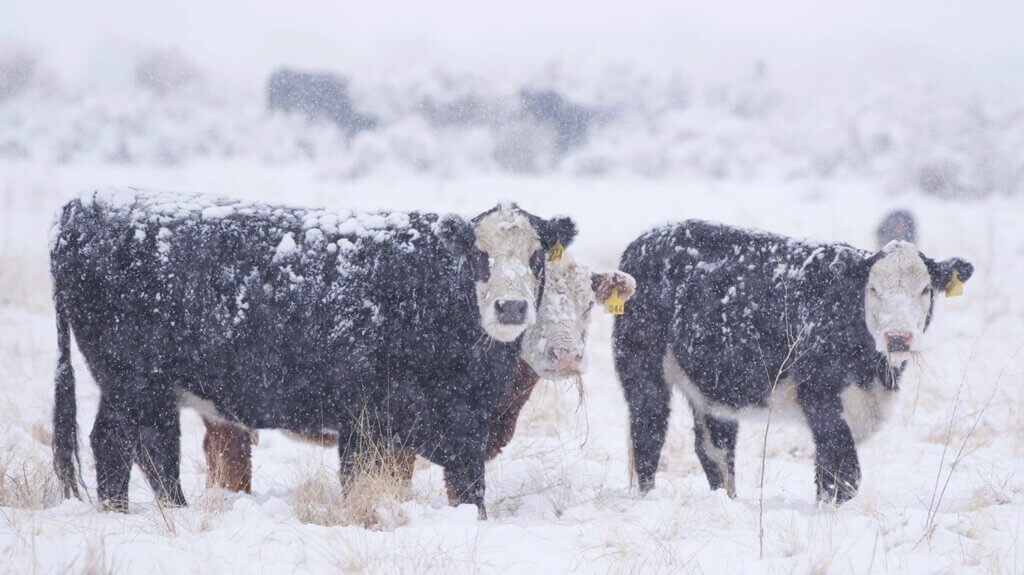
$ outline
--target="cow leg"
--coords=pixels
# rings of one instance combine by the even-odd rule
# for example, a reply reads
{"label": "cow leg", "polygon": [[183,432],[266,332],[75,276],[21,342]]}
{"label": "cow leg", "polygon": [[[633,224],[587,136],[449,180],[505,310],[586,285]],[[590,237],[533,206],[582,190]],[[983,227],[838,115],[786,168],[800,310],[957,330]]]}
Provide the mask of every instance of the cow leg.
{"label": "cow leg", "polygon": [[861,476],[855,443],[849,426],[842,418],[842,407],[839,394],[830,389],[817,389],[810,383],[798,387],[798,399],[813,436],[816,450],[816,472],[815,479],[818,500],[827,503],[841,504],[850,499],[857,493]]}
{"label": "cow leg", "polygon": [[487,515],[484,502],[485,488],[484,467],[485,469],[483,453],[457,465],[446,466],[444,470],[444,476],[447,487],[449,501],[450,505],[472,504],[477,506],[479,519],[486,519]]}
{"label": "cow leg", "polygon": [[670,408],[670,391],[665,381],[661,355],[649,354],[645,348],[632,346],[630,342],[625,342],[615,347],[615,363],[629,408],[632,462],[640,491],[645,494],[654,487],[655,477],[666,435]]}
{"label": "cow leg", "polygon": [[202,442],[207,465],[207,487],[213,486],[236,492],[251,493],[252,464],[251,459],[252,451],[252,438],[248,430],[232,424],[216,422],[204,417],[203,421],[207,431]]}
{"label": "cow leg", "polygon": [[168,389],[151,389],[147,395],[139,417],[138,438],[138,445],[135,451],[136,459],[157,499],[163,503],[176,506],[184,506],[186,502],[182,491],[180,479],[180,430],[178,406],[174,394]]}
{"label": "cow leg", "polygon": [[122,512],[128,512],[128,486],[136,441],[132,438],[136,431],[135,426],[123,402],[112,392],[102,392],[99,407],[90,436],[90,441],[95,461],[98,496],[101,504],[105,509]]}
{"label": "cow leg", "polygon": [[711,489],[716,490],[724,487],[728,496],[732,498],[736,498],[735,481],[735,448],[738,429],[738,424],[734,421],[723,420],[698,411],[690,404],[694,414],[695,450],[704,470]]}

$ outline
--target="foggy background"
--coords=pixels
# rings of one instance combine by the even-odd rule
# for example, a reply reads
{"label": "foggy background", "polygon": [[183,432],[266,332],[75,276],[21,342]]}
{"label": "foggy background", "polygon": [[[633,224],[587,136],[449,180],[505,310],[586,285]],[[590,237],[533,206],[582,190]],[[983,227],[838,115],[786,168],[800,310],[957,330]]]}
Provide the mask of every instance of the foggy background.
{"label": "foggy background", "polygon": [[[699,3],[561,4],[531,0],[490,6],[474,2],[289,3],[187,2],[146,5],[105,1],[8,3],[0,29],[0,161],[55,165],[186,166],[201,160],[264,165],[303,165],[320,180],[348,181],[380,175],[448,178],[479,174],[562,174],[573,177],[628,177],[699,180],[821,180],[860,177],[893,193],[916,191],[948,198],[1020,193],[1024,184],[1024,54],[1015,28],[1024,18],[1024,6],[1016,3],[884,2],[827,5],[805,1],[780,7],[754,2]],[[308,93],[286,106],[273,106],[267,90],[271,73],[284,69],[332,74],[333,91]]]}

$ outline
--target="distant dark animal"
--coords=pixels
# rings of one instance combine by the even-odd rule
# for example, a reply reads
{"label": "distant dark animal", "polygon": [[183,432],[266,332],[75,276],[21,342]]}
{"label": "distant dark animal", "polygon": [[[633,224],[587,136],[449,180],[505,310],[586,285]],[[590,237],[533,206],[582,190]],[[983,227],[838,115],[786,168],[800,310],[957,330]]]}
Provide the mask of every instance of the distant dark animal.
{"label": "distant dark animal", "polygon": [[790,414],[809,425],[816,447],[816,481],[818,499],[840,503],[856,494],[861,476],[855,442],[877,430],[897,389],[906,360],[916,351],[931,318],[936,290],[942,291],[956,273],[962,282],[972,277],[973,266],[958,257],[940,262],[925,257],[912,244],[896,241],[874,255],[842,244],[817,244],[764,233],[698,221],[689,221],[652,230],[631,243],[622,257],[620,268],[636,278],[638,289],[624,315],[616,318],[613,334],[614,363],[629,405],[633,466],[642,492],[652,489],[666,431],[671,386],[681,390],[689,402],[695,421],[695,449],[712,489],[724,488],[735,497],[734,455],[739,419],[771,406],[774,414]]}
{"label": "distant dark animal", "polygon": [[[636,287],[633,278],[619,271],[596,273],[576,261],[568,252],[559,261],[547,261],[545,268],[545,286],[535,323],[524,331],[520,363],[509,382],[503,385],[496,407],[492,413],[486,456],[487,461],[494,458],[512,439],[521,410],[541,377],[558,378],[578,376],[585,366],[585,345],[593,306],[610,298],[613,289],[624,302],[630,298]],[[235,491],[250,492],[252,475],[251,454],[252,433],[231,423],[204,418],[207,430],[203,445],[208,467],[207,484]],[[392,465],[399,469],[398,477],[411,481],[415,455],[397,451],[392,454]],[[327,447],[337,444],[337,437],[327,432],[297,437],[302,440]],[[382,469],[392,468],[383,462]]]}
{"label": "distant dark animal", "polygon": [[334,123],[349,136],[363,130],[373,129],[377,124],[376,118],[358,113],[351,99],[346,81],[332,74],[298,72],[282,68],[271,75],[267,84],[267,100],[269,109],[287,112],[302,112],[310,120],[325,120]]}
{"label": "distant dark animal", "polygon": [[889,212],[881,221],[876,231],[876,248],[880,250],[891,241],[902,241],[917,244],[916,227],[915,217],[907,210],[900,209]]}
{"label": "distant dark animal", "polygon": [[523,89],[520,93],[520,101],[522,108],[531,118],[552,128],[556,134],[555,146],[558,152],[565,153],[585,143],[588,136],[590,123],[596,114],[584,107],[570,102],[558,93],[552,90],[533,90]]}
{"label": "distant dark animal", "polygon": [[545,254],[558,239],[565,245],[575,237],[575,225],[567,218],[545,220],[504,204],[473,219],[414,212],[359,213],[250,204],[191,195],[148,194],[131,189],[90,193],[65,205],[53,235],[51,257],[59,352],[56,381],[53,443],[55,469],[67,495],[77,491],[75,398],[69,336],[72,332],[102,393],[91,437],[100,501],[109,509],[126,510],[130,465],[139,464],[159,500],[184,505],[179,476],[179,405],[193,406],[204,416],[250,429],[277,428],[301,434],[331,433],[339,437],[341,476],[346,483],[363,450],[386,445],[412,451],[442,466],[459,503],[474,503],[484,517],[484,465],[491,414],[503,388],[519,364],[521,334],[534,320],[542,289]]}

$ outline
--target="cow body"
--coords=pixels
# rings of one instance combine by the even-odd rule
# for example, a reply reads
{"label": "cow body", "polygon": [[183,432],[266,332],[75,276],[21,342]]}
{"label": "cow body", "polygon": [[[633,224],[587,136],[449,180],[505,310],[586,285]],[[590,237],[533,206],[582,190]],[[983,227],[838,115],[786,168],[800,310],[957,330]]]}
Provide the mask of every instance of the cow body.
{"label": "cow body", "polygon": [[376,119],[358,112],[350,97],[347,83],[344,79],[329,73],[314,73],[302,72],[286,69],[281,69],[274,72],[268,80],[266,89],[268,109],[289,112],[301,112],[310,120],[324,120],[332,122],[347,135],[351,136],[361,131],[373,129],[378,124]]}
{"label": "cow body", "polygon": [[[71,330],[103,394],[91,438],[101,501],[116,509],[125,507],[131,461],[139,463],[159,498],[183,505],[178,476],[178,404],[194,406],[203,414],[248,429],[277,428],[304,434],[328,432],[338,435],[343,479],[368,443],[388,443],[415,452],[445,468],[462,503],[476,503],[483,515],[483,466],[489,417],[499,392],[497,382],[508,381],[519,362],[519,327],[482,322],[475,295],[487,286],[487,253],[470,246],[476,266],[466,264],[467,254],[452,245],[473,241],[474,228],[460,218],[420,213],[353,213],[226,202],[193,195],[146,194],[131,190],[93,193],[65,205],[50,249],[59,339]],[[59,362],[55,416],[55,465],[66,487],[73,486],[64,376]],[[501,207],[493,215],[513,222],[544,222],[515,208]],[[478,345],[495,329],[498,334],[490,345]],[[519,263],[491,254],[509,265]]]}
{"label": "cow body", "polygon": [[[499,385],[500,392],[490,420],[486,459],[495,458],[513,437],[520,412],[540,379],[544,377],[555,378],[578,377],[585,368],[585,344],[593,306],[607,299],[614,288],[624,301],[630,298],[635,288],[634,279],[621,272],[594,273],[586,266],[578,263],[567,252],[559,261],[547,261],[545,268],[545,286],[537,313],[537,322],[524,331],[520,362],[510,380]],[[230,423],[204,418],[207,430],[204,442],[204,450],[208,466],[208,484],[234,491],[251,491],[251,434]],[[298,435],[299,439],[326,446],[334,444],[338,438],[328,433]],[[412,468],[409,458],[396,457],[397,461],[403,462],[407,480],[411,480]]]}
{"label": "cow body", "polygon": [[[620,269],[634,276],[640,286],[624,316],[617,317],[613,334],[614,361],[630,408],[633,463],[642,491],[652,487],[665,435],[671,386],[683,391],[694,414],[696,451],[712,488],[724,488],[734,497],[734,456],[738,422],[758,410],[791,415],[808,425],[815,439],[818,498],[841,502],[855,494],[861,476],[854,441],[872,434],[884,418],[910,349],[898,349],[892,318],[902,319],[904,306],[915,322],[904,337],[907,345],[913,340],[910,332],[922,333],[930,321],[934,292],[957,268],[961,281],[971,275],[970,264],[958,259],[940,263],[924,258],[911,244],[895,243],[876,255],[841,244],[819,244],[699,221],[689,221],[653,230],[633,242],[623,254]],[[883,296],[895,301],[875,302]]]}

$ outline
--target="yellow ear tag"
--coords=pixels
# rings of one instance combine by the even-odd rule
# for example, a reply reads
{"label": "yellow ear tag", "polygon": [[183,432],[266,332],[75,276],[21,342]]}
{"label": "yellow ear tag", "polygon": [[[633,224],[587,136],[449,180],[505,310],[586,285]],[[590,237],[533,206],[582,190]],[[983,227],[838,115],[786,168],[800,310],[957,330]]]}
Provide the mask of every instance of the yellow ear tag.
{"label": "yellow ear tag", "polygon": [[952,278],[945,288],[945,297],[955,297],[963,295],[963,283],[959,280],[956,269],[955,271],[954,269]]}
{"label": "yellow ear tag", "polygon": [[611,296],[604,301],[605,309],[606,313],[617,315],[624,315],[624,300],[619,298],[617,289],[613,289]]}
{"label": "yellow ear tag", "polygon": [[564,248],[560,241],[561,240],[557,240],[555,245],[549,250],[549,261],[556,262],[561,260],[564,252]]}

